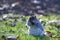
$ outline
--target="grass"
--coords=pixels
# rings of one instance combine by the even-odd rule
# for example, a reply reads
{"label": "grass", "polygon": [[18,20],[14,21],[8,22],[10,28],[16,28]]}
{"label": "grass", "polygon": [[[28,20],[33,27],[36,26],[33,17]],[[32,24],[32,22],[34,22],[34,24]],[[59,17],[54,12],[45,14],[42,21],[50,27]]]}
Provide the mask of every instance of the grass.
{"label": "grass", "polygon": [[[24,33],[27,32],[26,21],[23,21],[21,20],[23,18],[21,17],[20,19],[18,19],[19,21],[17,22],[15,27],[12,27],[8,25],[5,25],[5,23],[6,21],[2,21],[2,22],[0,22],[0,40],[3,40],[1,37],[3,34],[16,34],[19,35],[19,37],[18,40],[58,40],[58,38],[50,38],[50,37],[46,37],[45,35],[44,37],[39,37],[39,36],[31,36],[31,35],[28,35]],[[46,22],[50,20],[53,20],[55,18],[55,19],[59,20],[60,18],[59,17],[60,17],[60,15],[57,16],[57,15],[50,15],[51,16],[45,17],[45,16],[42,16],[42,17],[38,16],[38,18],[40,18],[43,19],[43,21],[44,21]],[[55,31],[56,27],[53,27],[49,25],[44,26],[44,28],[45,30],[50,30],[53,33],[53,35],[57,34],[57,32]],[[26,18],[26,20],[29,18],[29,16],[24,17]],[[7,19],[8,23],[10,22]],[[25,30],[23,31],[23,30]],[[26,31],[24,32],[24,31]]]}

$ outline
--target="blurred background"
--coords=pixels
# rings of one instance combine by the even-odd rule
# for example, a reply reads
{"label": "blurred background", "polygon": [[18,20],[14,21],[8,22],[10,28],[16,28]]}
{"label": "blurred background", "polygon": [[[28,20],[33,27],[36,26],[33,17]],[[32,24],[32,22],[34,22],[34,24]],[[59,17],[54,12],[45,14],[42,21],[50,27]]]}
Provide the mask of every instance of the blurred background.
{"label": "blurred background", "polygon": [[60,0],[0,0],[0,15],[3,14],[13,13],[18,14],[30,15],[35,14],[45,14],[43,15],[53,12],[51,13],[60,14]]}

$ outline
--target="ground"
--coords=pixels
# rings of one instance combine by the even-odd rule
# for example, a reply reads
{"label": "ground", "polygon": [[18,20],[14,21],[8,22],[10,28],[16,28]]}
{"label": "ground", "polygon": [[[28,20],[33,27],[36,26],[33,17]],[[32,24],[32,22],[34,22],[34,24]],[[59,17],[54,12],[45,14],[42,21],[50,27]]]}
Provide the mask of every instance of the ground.
{"label": "ground", "polygon": [[[2,22],[0,21],[0,40],[4,40],[4,39],[2,39],[2,37],[1,37],[3,34],[16,34],[16,35],[19,35],[19,37],[18,40],[58,40],[58,38],[50,38],[50,37],[46,37],[45,35],[44,37],[39,37],[39,36],[36,37],[36,36],[30,36],[30,35],[28,35],[25,32],[27,32],[27,30],[28,28],[26,27],[26,23],[28,18],[29,18],[29,16],[26,16],[26,17],[21,17],[18,20],[15,27],[12,27],[8,25],[5,25],[6,22],[9,24],[10,21],[14,19],[7,19],[6,21],[2,21]],[[60,18],[59,19],[60,15],[55,15],[54,14],[46,17],[46,16],[37,16],[37,18],[40,18],[43,19],[43,21],[47,22],[47,21],[56,19],[59,20]],[[44,26],[44,30],[46,31],[46,30],[50,30],[52,32],[53,36],[57,34],[57,32],[56,32],[56,27],[53,26],[47,25]],[[25,18],[25,19],[22,19],[22,18]],[[43,38],[41,39],[41,38]],[[26,20],[25,20],[26,19]]]}

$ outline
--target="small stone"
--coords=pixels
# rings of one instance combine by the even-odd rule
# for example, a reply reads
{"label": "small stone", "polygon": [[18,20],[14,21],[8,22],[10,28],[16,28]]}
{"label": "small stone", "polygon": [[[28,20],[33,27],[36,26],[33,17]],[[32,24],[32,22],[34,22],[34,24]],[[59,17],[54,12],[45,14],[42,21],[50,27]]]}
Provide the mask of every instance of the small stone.
{"label": "small stone", "polygon": [[4,34],[2,37],[3,39],[8,40],[17,40],[18,36],[19,35],[11,34],[6,34],[8,35]]}
{"label": "small stone", "polygon": [[46,31],[45,34],[47,37],[52,37],[52,33],[50,31]]}

